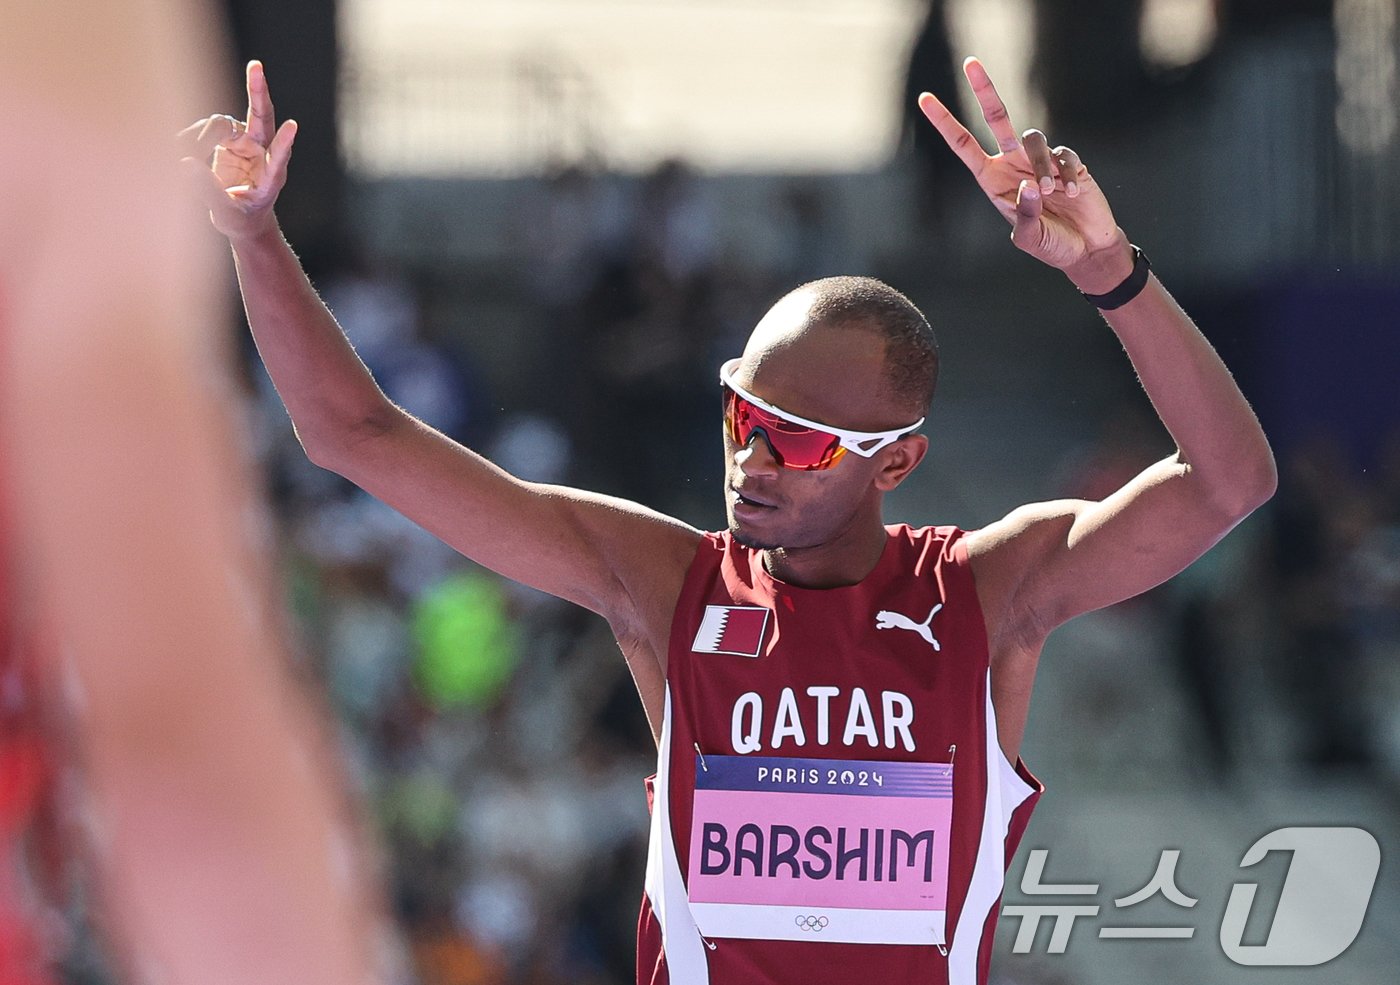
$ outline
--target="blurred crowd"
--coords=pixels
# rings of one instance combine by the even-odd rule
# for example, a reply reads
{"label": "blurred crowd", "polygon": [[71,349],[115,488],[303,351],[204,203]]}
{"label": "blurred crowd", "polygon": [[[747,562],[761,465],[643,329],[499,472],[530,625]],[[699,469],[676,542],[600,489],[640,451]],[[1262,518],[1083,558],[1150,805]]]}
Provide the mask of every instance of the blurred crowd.
{"label": "blurred crowd", "polygon": [[[1238,788],[1269,783],[1280,776],[1383,781],[1400,792],[1400,578],[1400,424],[1399,420],[1390,435],[1378,442],[1374,463],[1358,463],[1337,433],[1317,429],[1298,442],[1275,441],[1281,479],[1277,495],[1187,570],[1154,591],[1116,607],[1109,615],[1106,663],[1081,669],[1092,678],[1070,700],[1083,707],[1088,738],[1079,765],[1111,783],[1125,764],[1116,755],[1093,751],[1110,736],[1126,737],[1141,728],[1143,708],[1158,719],[1152,730],[1169,743],[1177,772],[1195,782]],[[1062,494],[1101,499],[1141,469],[1146,453],[1167,452],[1162,431],[1140,399],[1120,406],[1096,441],[1066,462],[1059,480]],[[1156,666],[1145,677],[1116,667],[1126,655],[1145,650]],[[1181,720],[1172,720],[1169,708],[1180,708]],[[1163,687],[1173,693],[1164,704]]]}

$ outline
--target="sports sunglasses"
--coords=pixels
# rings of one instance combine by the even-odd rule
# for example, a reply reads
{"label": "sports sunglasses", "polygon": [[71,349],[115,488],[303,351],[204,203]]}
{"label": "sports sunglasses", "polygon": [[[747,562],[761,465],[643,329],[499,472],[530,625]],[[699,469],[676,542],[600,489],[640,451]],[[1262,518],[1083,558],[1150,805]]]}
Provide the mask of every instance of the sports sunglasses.
{"label": "sports sunglasses", "polygon": [[889,444],[915,430],[923,424],[924,417],[910,425],[883,432],[865,432],[840,429],[791,414],[763,401],[737,385],[731,374],[740,361],[737,357],[724,363],[720,370],[720,380],[724,390],[724,420],[728,433],[738,447],[746,447],[756,430],[762,433],[776,461],[785,468],[806,471],[818,471],[832,468],[849,450],[867,459]]}

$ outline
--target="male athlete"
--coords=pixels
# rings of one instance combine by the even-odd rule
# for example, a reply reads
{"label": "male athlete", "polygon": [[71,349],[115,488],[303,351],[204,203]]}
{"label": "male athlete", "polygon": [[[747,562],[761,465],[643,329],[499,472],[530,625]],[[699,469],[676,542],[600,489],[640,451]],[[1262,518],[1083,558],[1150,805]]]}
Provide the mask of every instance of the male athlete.
{"label": "male athlete", "polygon": [[868,278],[835,278],[797,288],[762,317],[742,354],[724,364],[727,531],[707,534],[628,501],[519,480],[408,415],[382,395],[301,271],[271,211],[286,174],[296,125],[277,126],[261,65],[249,64],[247,118],[209,117],[189,146],[215,225],[231,242],[254,338],[311,460],[346,476],[486,567],[594,610],[607,619],[629,664],[659,747],[649,859],[639,936],[638,983],[744,983],[985,982],[1005,866],[1040,787],[1017,759],[1037,660],[1047,633],[1073,616],[1138,594],[1181,570],[1272,494],[1276,479],[1271,453],[1254,415],[1211,347],[1157,281],[1116,224],[1099,186],[1075,153],[1032,129],[1018,138],[982,64],[970,58],[964,68],[1000,150],[991,157],[933,95],[920,96],[922,110],[1012,226],[1015,245],[1059,270],[1105,312],[1178,449],[1101,502],[1067,500],[1027,505],[979,531],[884,525],[881,502],[923,459],[929,440],[919,432],[934,386],[937,355],[926,320],[899,292]]}

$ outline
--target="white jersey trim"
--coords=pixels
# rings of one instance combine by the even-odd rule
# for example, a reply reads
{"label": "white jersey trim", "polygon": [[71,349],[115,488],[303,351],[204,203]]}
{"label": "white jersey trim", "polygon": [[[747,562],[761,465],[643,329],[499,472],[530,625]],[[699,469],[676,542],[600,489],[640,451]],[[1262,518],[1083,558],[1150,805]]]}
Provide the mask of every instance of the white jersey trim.
{"label": "white jersey trim", "polygon": [[948,957],[948,985],[976,985],[979,956],[987,917],[1002,895],[1005,879],[1005,843],[1013,813],[1035,791],[1015,770],[1000,747],[991,695],[990,668],[986,680],[986,745],[987,783],[982,825],[977,854],[965,901],[960,912]]}
{"label": "white jersey trim", "polygon": [[663,716],[653,797],[645,886],[653,914],[661,930],[661,939],[671,985],[709,985],[709,972],[704,943],[694,921],[676,853],[670,816],[669,769],[671,754],[672,712],[671,691],[667,683],[664,697]]}
{"label": "white jersey trim", "polygon": [[797,941],[818,943],[935,945],[943,943],[942,923],[945,912],[928,910],[884,910],[768,904],[742,904],[691,902],[690,907],[708,935],[718,938]]}

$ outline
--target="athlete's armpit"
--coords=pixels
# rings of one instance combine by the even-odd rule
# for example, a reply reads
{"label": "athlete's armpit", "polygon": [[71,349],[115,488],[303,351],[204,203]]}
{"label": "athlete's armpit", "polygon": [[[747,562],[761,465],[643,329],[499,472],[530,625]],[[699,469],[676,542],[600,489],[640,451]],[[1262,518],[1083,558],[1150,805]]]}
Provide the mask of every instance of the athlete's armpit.
{"label": "athlete's armpit", "polygon": [[1166,581],[1201,556],[1255,507],[1220,504],[1203,480],[1177,454],[1151,465],[1102,501],[1067,499],[1030,504],[969,535],[968,547],[987,618],[989,633],[1012,639],[1043,639],[1049,632],[1075,616],[1131,598]]}

